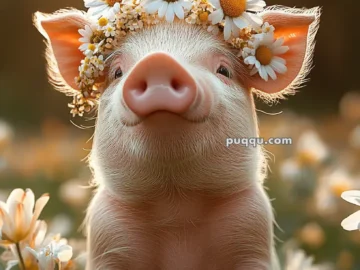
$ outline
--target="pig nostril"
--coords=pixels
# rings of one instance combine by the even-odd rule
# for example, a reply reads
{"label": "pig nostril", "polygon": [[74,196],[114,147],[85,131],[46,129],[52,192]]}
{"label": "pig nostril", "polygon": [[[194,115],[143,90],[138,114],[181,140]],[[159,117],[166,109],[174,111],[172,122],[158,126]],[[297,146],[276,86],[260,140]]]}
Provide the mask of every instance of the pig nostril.
{"label": "pig nostril", "polygon": [[138,87],[136,88],[136,92],[141,95],[142,94],[146,91],[148,86],[146,81],[144,79],[142,82],[141,80],[138,84]]}
{"label": "pig nostril", "polygon": [[171,87],[177,92],[179,92],[183,90],[184,88],[182,86],[181,82],[180,82],[176,79],[172,79],[171,83]]}

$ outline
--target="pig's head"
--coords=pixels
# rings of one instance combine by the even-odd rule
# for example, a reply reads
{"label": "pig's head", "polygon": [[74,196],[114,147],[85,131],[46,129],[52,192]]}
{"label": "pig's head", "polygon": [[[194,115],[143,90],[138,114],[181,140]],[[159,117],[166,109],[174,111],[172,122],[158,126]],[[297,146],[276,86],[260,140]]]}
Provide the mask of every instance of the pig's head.
{"label": "pig's head", "polygon": [[[257,137],[258,131],[253,92],[257,92],[267,98],[279,97],[294,90],[303,80],[308,72],[318,20],[319,9],[310,10],[280,9],[268,9],[261,14],[262,18],[275,27],[275,36],[284,36],[284,44],[291,49],[282,56],[287,62],[287,72],[278,75],[276,80],[265,81],[258,75],[252,76],[237,56],[237,52],[219,36],[213,35],[200,26],[188,24],[180,20],[169,23],[165,21],[126,37],[106,60],[104,76],[105,86],[100,95],[93,147],[90,160],[97,183],[123,194],[156,196],[165,189],[180,188],[213,192],[231,192],[263,180],[265,163],[264,153],[261,147],[226,146],[226,138]],[[49,74],[52,80],[61,91],[71,93],[77,89],[74,79],[78,74],[78,66],[84,55],[78,50],[80,34],[78,30],[92,23],[82,11],[66,10],[50,15],[37,13],[35,20],[38,28],[48,41]]]}

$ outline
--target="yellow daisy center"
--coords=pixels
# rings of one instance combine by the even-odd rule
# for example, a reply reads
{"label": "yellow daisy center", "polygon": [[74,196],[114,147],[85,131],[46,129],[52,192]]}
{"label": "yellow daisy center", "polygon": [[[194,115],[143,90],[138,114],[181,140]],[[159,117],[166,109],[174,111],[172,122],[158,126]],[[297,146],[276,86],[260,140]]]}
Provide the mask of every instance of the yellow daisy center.
{"label": "yellow daisy center", "polygon": [[104,17],[101,17],[98,21],[99,26],[103,27],[107,25],[108,23],[108,19]]}
{"label": "yellow daisy center", "polygon": [[260,65],[268,65],[270,64],[273,57],[273,54],[271,50],[266,46],[262,45],[260,46],[259,46],[257,50],[255,55],[257,60],[262,64]]}
{"label": "yellow daisy center", "polygon": [[164,0],[169,3],[170,3],[178,1],[179,0]]}
{"label": "yellow daisy center", "polygon": [[223,10],[224,14],[225,15],[231,17],[239,17],[246,9],[247,0],[220,0],[220,4]]}
{"label": "yellow daisy center", "polygon": [[94,51],[96,48],[97,47],[93,44],[89,44],[88,47],[89,50]]}
{"label": "yellow daisy center", "polygon": [[114,6],[116,2],[120,2],[117,0],[106,0],[105,2],[110,6]]}
{"label": "yellow daisy center", "polygon": [[208,20],[208,13],[206,12],[201,12],[203,13],[199,14],[199,18],[201,22],[207,22]]}

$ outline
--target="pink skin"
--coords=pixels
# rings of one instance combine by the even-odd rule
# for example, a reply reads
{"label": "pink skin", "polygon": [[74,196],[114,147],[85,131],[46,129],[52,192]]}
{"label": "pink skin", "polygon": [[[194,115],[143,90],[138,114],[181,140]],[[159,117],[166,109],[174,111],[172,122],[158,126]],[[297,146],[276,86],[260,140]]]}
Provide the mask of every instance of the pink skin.
{"label": "pink skin", "polygon": [[198,91],[196,83],[190,74],[174,59],[171,56],[164,53],[155,53],[146,57],[137,64],[127,79],[123,87],[123,98],[128,108],[137,115],[144,117],[149,115],[154,112],[162,110],[177,114],[182,114],[188,111],[190,107],[196,100]]}
{"label": "pink skin", "polygon": [[[90,162],[97,187],[96,193],[88,209],[86,221],[88,236],[88,270],[103,269],[160,270],[192,269],[199,270],[232,269],[275,270],[279,269],[274,247],[273,232],[274,219],[269,199],[265,192],[262,184],[266,174],[266,159],[262,147],[225,147],[226,137],[258,137],[257,120],[251,87],[255,86],[265,92],[266,83],[257,76],[251,78],[229,48],[221,39],[215,38],[200,27],[179,23],[170,24],[164,23],[128,37],[108,61],[106,87],[101,97]],[[269,82],[269,93],[277,93],[278,98],[304,78],[311,55],[311,42],[315,35],[319,9],[304,11],[290,9],[279,11],[268,11],[263,14],[279,25],[278,34],[284,33],[287,37],[287,43],[293,51],[286,58],[290,63],[288,75],[282,77],[277,84]],[[58,21],[65,25],[87,23],[81,12],[69,11],[47,17],[37,12],[36,23],[38,28],[50,42],[49,61],[53,73],[51,79],[64,87],[62,91],[69,89],[70,82],[61,74],[69,75],[69,68],[63,71],[65,65],[78,59],[76,39],[79,35],[64,28],[60,32]],[[63,45],[73,46],[74,54],[66,50],[67,62],[60,60],[66,56],[61,54]],[[217,72],[220,66],[226,67],[233,75],[230,79]],[[123,77],[115,79],[115,74],[118,69],[122,69]],[[67,39],[60,38],[66,32]]]}

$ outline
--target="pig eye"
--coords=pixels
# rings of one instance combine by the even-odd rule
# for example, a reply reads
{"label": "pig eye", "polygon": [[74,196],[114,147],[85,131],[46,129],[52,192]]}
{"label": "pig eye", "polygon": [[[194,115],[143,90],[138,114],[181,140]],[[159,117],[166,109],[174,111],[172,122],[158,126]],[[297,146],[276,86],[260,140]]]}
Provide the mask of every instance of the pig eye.
{"label": "pig eye", "polygon": [[122,77],[123,73],[121,69],[120,68],[116,70],[115,73],[115,79],[117,79],[121,77]]}
{"label": "pig eye", "polygon": [[218,73],[228,78],[231,78],[231,74],[229,70],[225,67],[221,65],[218,69],[217,72]]}

